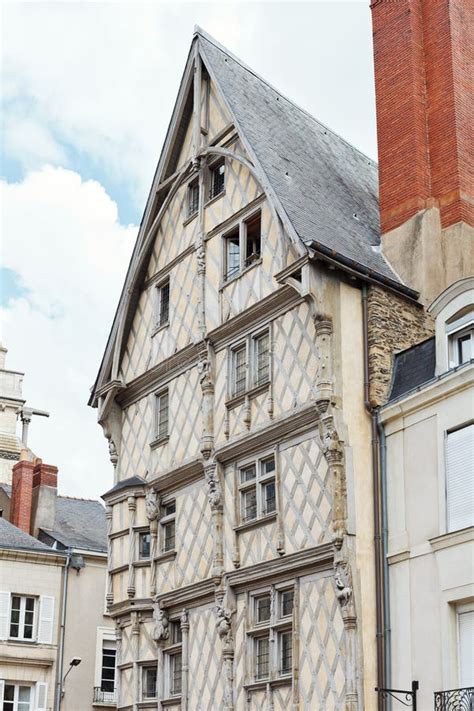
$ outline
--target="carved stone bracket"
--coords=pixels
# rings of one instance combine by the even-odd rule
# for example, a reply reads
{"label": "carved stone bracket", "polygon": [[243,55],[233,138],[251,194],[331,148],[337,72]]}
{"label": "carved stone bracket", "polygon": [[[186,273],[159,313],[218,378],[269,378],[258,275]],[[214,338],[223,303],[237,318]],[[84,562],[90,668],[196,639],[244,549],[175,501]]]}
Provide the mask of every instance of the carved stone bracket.
{"label": "carved stone bracket", "polygon": [[155,597],[152,604],[154,625],[152,635],[153,640],[158,644],[163,643],[169,639],[169,619],[166,611],[160,608],[157,598]]}
{"label": "carved stone bracket", "polygon": [[223,500],[221,487],[217,473],[217,465],[213,457],[210,462],[206,463],[204,467],[205,478],[208,486],[208,499],[212,511],[222,511]]}
{"label": "carved stone bracket", "polygon": [[159,498],[155,489],[150,488],[146,491],[145,498],[145,510],[146,516],[149,522],[156,521],[158,517],[159,513]]}

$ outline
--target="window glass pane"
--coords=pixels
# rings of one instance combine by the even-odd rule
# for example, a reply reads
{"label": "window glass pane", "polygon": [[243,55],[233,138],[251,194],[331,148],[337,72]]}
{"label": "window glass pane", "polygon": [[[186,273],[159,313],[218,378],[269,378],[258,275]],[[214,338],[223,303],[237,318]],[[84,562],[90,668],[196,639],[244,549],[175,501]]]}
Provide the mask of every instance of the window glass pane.
{"label": "window glass pane", "polygon": [[166,392],[158,396],[157,397],[157,416],[158,422],[157,433],[158,437],[162,437],[168,435],[168,393]]}
{"label": "window glass pane", "polygon": [[156,698],[156,688],[157,672],[156,668],[146,668],[144,671],[144,680],[143,689],[145,698]]}
{"label": "window glass pane", "polygon": [[150,557],[150,552],[151,538],[150,533],[141,533],[139,540],[139,557],[142,559],[146,559]]}
{"label": "window glass pane", "polygon": [[263,487],[263,514],[267,514],[272,513],[276,511],[276,500],[275,481],[267,482]]}
{"label": "window glass pane", "polygon": [[261,475],[264,476],[268,474],[273,473],[275,470],[275,461],[273,457],[269,459],[262,462],[261,463]]}
{"label": "window glass pane", "polygon": [[465,335],[458,338],[458,360],[459,364],[465,363],[469,361],[473,357],[472,350],[472,342],[471,333]]}
{"label": "window glass pane", "polygon": [[269,378],[269,338],[268,334],[264,334],[255,339],[255,380],[257,385],[267,382]]}
{"label": "window glass pane", "polygon": [[170,289],[169,282],[168,282],[159,288],[159,325],[161,325],[168,322],[169,318],[169,301]]}
{"label": "window glass pane", "polygon": [[226,163],[222,162],[217,165],[211,167],[211,173],[210,198],[214,197],[220,194],[224,189],[225,168],[225,164]]}
{"label": "window glass pane", "polygon": [[171,643],[174,644],[180,644],[182,641],[182,632],[180,623],[178,621],[174,621],[172,622],[171,623]]}
{"label": "window glass pane", "polygon": [[163,510],[163,516],[173,515],[176,511],[176,506],[175,501],[169,503],[164,505]]}
{"label": "window glass pane", "polygon": [[25,610],[29,612],[33,612],[34,610],[34,605],[35,601],[34,598],[30,597],[27,597],[25,601]]}
{"label": "window glass pane", "polygon": [[270,602],[270,595],[268,595],[257,598],[255,603],[256,605],[256,619],[257,623],[265,622],[270,620],[270,611],[271,607]]}
{"label": "window glass pane", "polygon": [[245,222],[246,232],[246,259],[245,264],[248,266],[260,258],[261,248],[261,214],[259,211],[256,215]]}
{"label": "window glass pane", "polygon": [[10,684],[6,684],[4,688],[4,700],[7,701],[13,701],[14,699],[14,695],[15,689],[14,685]]}
{"label": "window glass pane", "polygon": [[[116,648],[104,647],[102,654],[101,686],[101,690],[107,692],[113,692],[115,687],[115,677],[116,655]],[[110,645],[111,641],[104,643]]]}
{"label": "window glass pane", "polygon": [[257,515],[257,503],[256,490],[257,489],[253,488],[246,491],[242,492],[242,517],[244,521],[248,521],[256,519]]}
{"label": "window glass pane", "polygon": [[269,641],[268,637],[256,639],[256,678],[259,679],[267,677],[269,673]]}
{"label": "window glass pane", "polygon": [[164,551],[169,551],[175,549],[175,522],[171,521],[163,526],[164,530]]}
{"label": "window glass pane", "polygon": [[256,475],[256,470],[255,465],[251,465],[251,466],[245,468],[241,470],[241,483],[244,483],[255,479]]}
{"label": "window glass pane", "polygon": [[239,228],[235,228],[230,234],[225,236],[226,250],[226,278],[229,278],[237,274],[240,270],[240,245]]}
{"label": "window glass pane", "polygon": [[291,632],[285,632],[280,634],[280,673],[285,674],[290,673],[292,668],[292,636]]}
{"label": "window glass pane", "polygon": [[12,598],[11,610],[14,611],[19,611],[20,609],[21,604],[21,600],[20,596],[13,595]]}
{"label": "window glass pane", "polygon": [[181,693],[182,683],[182,654],[176,654],[171,656],[171,694],[176,695]]}
{"label": "window glass pane", "polygon": [[188,212],[189,216],[193,215],[198,211],[199,201],[199,184],[197,180],[189,185],[188,190]]}
{"label": "window glass pane", "polygon": [[234,394],[238,394],[244,392],[246,388],[247,362],[247,351],[245,346],[244,346],[233,352],[234,366]]}
{"label": "window glass pane", "polygon": [[292,614],[293,608],[294,591],[291,590],[281,592],[280,601],[281,601],[280,616],[287,616]]}

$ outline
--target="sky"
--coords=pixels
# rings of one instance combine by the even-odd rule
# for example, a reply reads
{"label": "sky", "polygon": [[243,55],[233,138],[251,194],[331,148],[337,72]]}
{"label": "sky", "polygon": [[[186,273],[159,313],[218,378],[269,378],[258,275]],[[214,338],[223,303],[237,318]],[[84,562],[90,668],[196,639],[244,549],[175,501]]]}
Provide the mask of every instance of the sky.
{"label": "sky", "polygon": [[59,490],[65,495],[97,498],[113,484],[113,471],[96,411],[86,405],[98,369],[172,109],[196,23],[286,95],[367,154],[376,159],[375,109],[369,0],[310,2],[92,2],[4,0],[1,8],[1,203],[1,341],[8,349],[7,368],[25,373],[23,393],[28,405],[51,412],[49,419],[35,418],[30,426],[29,445],[45,462],[59,466]]}

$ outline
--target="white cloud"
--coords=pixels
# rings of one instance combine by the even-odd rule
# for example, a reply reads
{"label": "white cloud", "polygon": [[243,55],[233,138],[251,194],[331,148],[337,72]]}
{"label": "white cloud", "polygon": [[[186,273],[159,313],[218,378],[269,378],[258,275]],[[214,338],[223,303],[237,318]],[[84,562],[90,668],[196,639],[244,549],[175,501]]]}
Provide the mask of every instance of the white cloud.
{"label": "white cloud", "polygon": [[2,231],[8,238],[4,246],[3,265],[18,273],[29,291],[27,297],[12,299],[3,311],[4,329],[3,340],[9,350],[7,366],[25,372],[24,395],[32,406],[52,412],[49,420],[35,418],[32,423],[29,444],[38,456],[60,468],[60,488],[65,492],[76,495],[100,495],[112,483],[112,469],[108,460],[106,442],[96,421],[96,413],[86,406],[87,396],[96,374],[119,295],[136,233],[136,226],[121,226],[117,220],[117,207],[97,181],[85,181],[75,172],[58,168],[46,167],[28,175],[23,182],[15,184],[2,183],[4,209]]}

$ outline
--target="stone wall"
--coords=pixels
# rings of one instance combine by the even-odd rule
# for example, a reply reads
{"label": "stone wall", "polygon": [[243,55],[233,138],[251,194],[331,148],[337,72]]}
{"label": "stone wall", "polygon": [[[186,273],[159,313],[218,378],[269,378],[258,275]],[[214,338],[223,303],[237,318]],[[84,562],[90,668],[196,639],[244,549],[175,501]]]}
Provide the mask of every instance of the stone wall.
{"label": "stone wall", "polygon": [[422,307],[410,302],[392,292],[374,286],[369,288],[368,299],[368,330],[370,401],[371,405],[375,407],[384,404],[388,397],[391,383],[394,354],[426,339],[434,334],[434,320]]}

